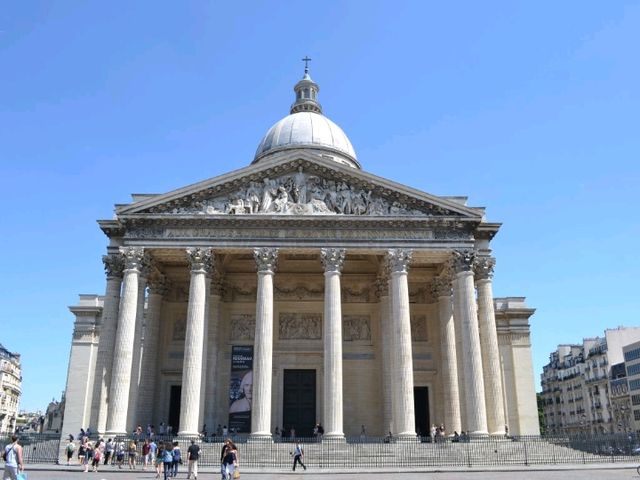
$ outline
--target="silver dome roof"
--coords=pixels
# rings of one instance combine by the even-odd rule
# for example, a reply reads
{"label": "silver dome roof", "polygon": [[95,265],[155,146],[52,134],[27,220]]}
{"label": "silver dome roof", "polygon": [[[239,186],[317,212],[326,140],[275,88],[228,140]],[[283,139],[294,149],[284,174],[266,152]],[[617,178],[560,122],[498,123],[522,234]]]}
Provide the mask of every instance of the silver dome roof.
{"label": "silver dome roof", "polygon": [[[322,108],[318,100],[319,85],[310,78],[307,66],[303,78],[293,87],[296,94],[295,101],[291,106],[290,115],[280,120],[269,129],[259,145],[252,163],[256,163],[262,159],[278,152],[301,148],[312,150],[321,155],[330,157],[337,162],[356,168],[360,168],[353,146],[342,129],[322,114]],[[311,60],[305,57],[304,61]]]}
{"label": "silver dome roof", "polygon": [[255,154],[254,163],[269,154],[288,149],[311,147],[337,154],[348,158],[357,164],[356,154],[348,138],[341,128],[329,119],[321,114],[312,112],[300,112],[291,114],[279,121],[270,128],[260,143]]}

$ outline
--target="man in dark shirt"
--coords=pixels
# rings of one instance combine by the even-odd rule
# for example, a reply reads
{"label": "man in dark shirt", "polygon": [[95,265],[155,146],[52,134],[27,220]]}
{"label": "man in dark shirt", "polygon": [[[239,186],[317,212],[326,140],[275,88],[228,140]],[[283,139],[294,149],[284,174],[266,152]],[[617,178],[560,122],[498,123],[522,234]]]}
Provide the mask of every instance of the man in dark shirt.
{"label": "man in dark shirt", "polygon": [[197,480],[198,471],[198,467],[197,463],[199,458],[200,447],[195,443],[195,440],[191,440],[191,444],[188,448],[187,452],[188,466],[188,474],[187,479],[190,479],[192,474],[194,479]]}

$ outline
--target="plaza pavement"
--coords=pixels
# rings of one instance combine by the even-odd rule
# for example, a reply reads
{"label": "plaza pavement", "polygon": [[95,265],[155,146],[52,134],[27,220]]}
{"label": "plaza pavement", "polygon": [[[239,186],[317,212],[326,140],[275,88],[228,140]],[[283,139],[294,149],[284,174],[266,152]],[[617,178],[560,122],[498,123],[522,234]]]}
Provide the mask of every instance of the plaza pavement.
{"label": "plaza pavement", "polygon": [[[247,470],[242,473],[241,480],[272,480],[284,478],[288,480],[327,480],[332,477],[341,480],[369,479],[376,480],[389,480],[393,479],[424,480],[432,479],[439,480],[503,480],[512,479],[535,480],[588,480],[627,479],[640,478],[636,472],[636,464],[597,464],[595,465],[574,465],[506,468],[464,469],[424,469],[408,471],[392,470],[385,472],[378,470],[369,470],[357,472],[343,472],[330,470],[314,471],[299,471]],[[119,470],[108,467],[96,473],[92,472],[84,473],[80,468],[51,465],[28,465],[26,471],[29,480],[87,479],[102,480],[155,480],[155,472],[137,470],[133,471],[123,469]],[[219,473],[210,468],[204,468],[199,475],[199,480],[216,480],[220,478]],[[179,473],[176,479],[181,480],[186,479],[186,469]]]}

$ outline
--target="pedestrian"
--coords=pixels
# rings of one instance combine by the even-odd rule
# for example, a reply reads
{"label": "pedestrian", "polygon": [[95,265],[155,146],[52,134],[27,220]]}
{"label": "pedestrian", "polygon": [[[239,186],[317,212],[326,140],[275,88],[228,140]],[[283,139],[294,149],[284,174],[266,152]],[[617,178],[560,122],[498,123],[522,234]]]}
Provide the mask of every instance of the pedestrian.
{"label": "pedestrian", "polygon": [[11,438],[11,443],[6,445],[3,454],[3,460],[5,461],[5,465],[3,477],[4,480],[17,480],[18,473],[24,471],[23,456],[23,451],[18,442],[18,436],[14,434]]}
{"label": "pedestrian", "polygon": [[144,442],[142,447],[143,463],[143,470],[146,470],[150,460],[150,443],[148,437]]}
{"label": "pedestrian", "polygon": [[84,463],[86,451],[86,436],[80,438],[78,452],[78,463],[81,467]]}
{"label": "pedestrian", "polygon": [[165,447],[163,442],[160,442],[160,444],[157,448],[157,455],[155,459],[155,465],[156,477],[154,478],[159,478],[161,473],[162,473],[163,467],[163,461],[164,451]]}
{"label": "pedestrian", "polygon": [[172,477],[176,477],[178,473],[178,468],[179,464],[182,464],[181,452],[178,441],[174,441],[173,444],[172,454],[173,458],[172,465]]}
{"label": "pedestrian", "polygon": [[366,438],[366,428],[364,424],[361,426],[360,438],[363,440]]}
{"label": "pedestrian", "polygon": [[222,430],[222,435],[223,437],[227,437],[228,435],[228,429],[226,425],[225,424]]}
{"label": "pedestrian", "polygon": [[92,470],[93,472],[97,472],[98,470],[99,465],[102,458],[102,441],[98,440],[93,449]]}
{"label": "pedestrian", "polygon": [[324,428],[320,422],[318,425],[318,429],[319,437],[322,438],[325,432],[324,433]]}
{"label": "pedestrian", "polygon": [[235,473],[238,464],[237,453],[237,449],[234,443],[228,438],[225,445],[223,448],[222,469],[223,480],[230,480],[233,478],[238,478],[240,475]]}
{"label": "pedestrian", "polygon": [[117,464],[119,469],[121,469],[124,463],[125,449],[125,445],[124,441],[121,441],[117,443],[116,450],[116,456],[115,454]]}
{"label": "pedestrian", "polygon": [[173,459],[172,452],[172,446],[170,442],[165,442],[162,458],[163,464],[164,480],[168,480],[171,476]]}
{"label": "pedestrian", "polygon": [[195,440],[191,440],[191,445],[189,446],[187,451],[188,469],[187,479],[190,479],[192,474],[194,479],[197,480],[198,470],[198,464],[200,448],[195,442]]}
{"label": "pedestrian", "polygon": [[85,455],[83,463],[84,467],[84,471],[85,473],[89,471],[89,467],[93,460],[94,450],[93,452],[93,447],[89,441],[88,442],[88,437],[85,437],[86,441],[84,451],[85,451]]}
{"label": "pedestrian", "polygon": [[149,445],[149,459],[151,466],[155,466],[156,459],[157,455],[158,447],[154,440],[152,439],[151,438]]}
{"label": "pedestrian", "polygon": [[130,469],[135,469],[136,458],[137,454],[137,446],[135,441],[131,440],[128,447],[128,464]]}
{"label": "pedestrian", "polygon": [[434,443],[436,440],[437,427],[433,423],[430,429],[430,439],[431,443]]}
{"label": "pedestrian", "polygon": [[108,465],[110,462],[113,463],[113,454],[115,447],[114,443],[110,437],[105,445],[104,465]]}
{"label": "pedestrian", "polygon": [[304,464],[302,460],[304,456],[304,451],[302,447],[299,442],[296,442],[295,447],[293,453],[293,470],[294,472],[296,468],[296,464],[298,463],[302,466],[304,470],[306,470],[306,466]]}
{"label": "pedestrian", "polygon": [[66,449],[67,462],[67,466],[69,466],[75,450],[75,445],[73,441],[69,439]]}

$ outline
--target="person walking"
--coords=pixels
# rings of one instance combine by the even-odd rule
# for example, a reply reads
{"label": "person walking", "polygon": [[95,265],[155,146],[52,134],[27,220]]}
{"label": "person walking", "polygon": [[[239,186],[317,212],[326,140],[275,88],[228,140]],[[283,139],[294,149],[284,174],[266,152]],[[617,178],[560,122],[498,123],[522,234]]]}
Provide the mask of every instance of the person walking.
{"label": "person walking", "polygon": [[237,448],[233,442],[229,439],[227,439],[223,448],[222,455],[222,469],[221,471],[223,480],[230,480],[234,477],[234,473],[238,467],[238,455]]}
{"label": "person walking", "polygon": [[172,454],[173,458],[172,465],[172,477],[176,477],[178,473],[179,464],[182,464],[181,452],[178,441],[174,441],[173,444]]}
{"label": "person walking", "polygon": [[73,441],[69,439],[69,441],[66,448],[67,466],[69,466],[75,450],[75,445]]}
{"label": "person walking", "polygon": [[190,479],[192,474],[194,479],[197,480],[198,470],[198,462],[199,458],[200,448],[195,442],[195,440],[191,440],[191,445],[189,446],[187,451],[188,469],[187,479]]}
{"label": "person walking", "polygon": [[148,437],[144,442],[142,447],[143,465],[143,470],[145,470],[146,472],[147,467],[150,463],[150,441]]}
{"label": "person walking", "polygon": [[172,467],[173,459],[172,450],[172,446],[170,442],[166,442],[162,451],[162,458],[163,466],[164,480],[168,480],[171,476],[172,472]]}
{"label": "person walking", "polygon": [[136,460],[137,452],[137,446],[136,442],[133,440],[129,443],[128,450],[128,461],[129,469],[135,469]]}
{"label": "person walking", "polygon": [[293,461],[293,471],[297,470],[296,469],[296,464],[298,463],[302,466],[305,471],[306,467],[303,462],[302,459],[304,456],[304,451],[302,447],[299,442],[296,442],[295,447],[293,453],[294,460]]}
{"label": "person walking", "polygon": [[17,435],[12,435],[10,443],[6,445],[3,454],[3,459],[5,462],[4,474],[3,475],[3,480],[17,480],[18,473],[24,471],[23,456],[23,452],[22,448],[19,444]]}
{"label": "person walking", "polygon": [[110,437],[105,444],[105,448],[104,465],[108,465],[113,462],[113,454],[115,447],[114,443]]}

